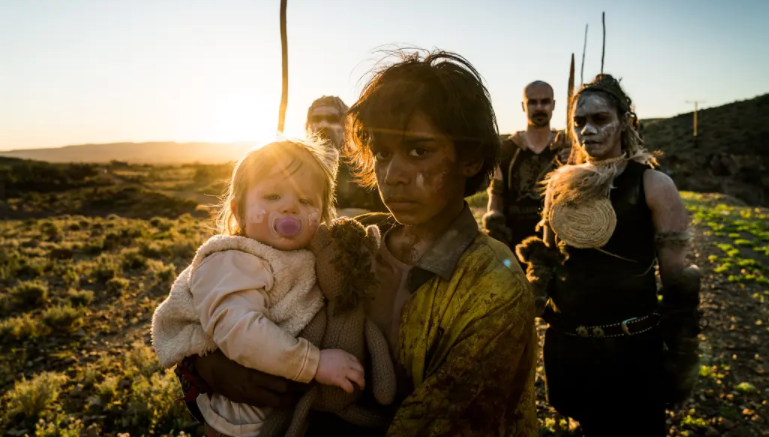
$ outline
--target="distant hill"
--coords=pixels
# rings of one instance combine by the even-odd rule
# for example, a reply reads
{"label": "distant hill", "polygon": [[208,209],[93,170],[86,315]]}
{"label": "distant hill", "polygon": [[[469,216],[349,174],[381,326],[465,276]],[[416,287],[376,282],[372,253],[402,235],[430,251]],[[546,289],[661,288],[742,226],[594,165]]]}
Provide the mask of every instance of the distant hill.
{"label": "distant hill", "polygon": [[693,138],[693,113],[688,113],[665,119],[644,120],[644,136],[649,149],[662,151],[664,155],[661,161],[662,170],[670,175],[680,189],[704,192],[718,192],[734,196],[751,205],[769,206],[769,93],[755,98],[698,111],[698,138],[696,144]]}
{"label": "distant hill", "polygon": [[205,143],[195,142],[187,143],[165,142],[147,142],[145,143],[121,143],[76,145],[57,148],[14,150],[10,151],[0,151],[0,156],[28,159],[59,163],[106,163],[112,161],[122,161],[134,163],[161,164],[191,163],[214,164],[236,160],[255,143]]}

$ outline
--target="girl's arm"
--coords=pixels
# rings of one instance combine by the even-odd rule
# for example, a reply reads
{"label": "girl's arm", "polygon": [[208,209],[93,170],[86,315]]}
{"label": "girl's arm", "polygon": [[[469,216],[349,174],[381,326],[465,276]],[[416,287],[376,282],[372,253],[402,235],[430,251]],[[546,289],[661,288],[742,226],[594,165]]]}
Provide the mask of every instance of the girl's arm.
{"label": "girl's arm", "polygon": [[265,289],[271,286],[273,279],[270,272],[258,257],[240,251],[226,251],[213,254],[206,258],[192,275],[190,283],[195,307],[204,330],[227,357],[247,367],[300,382],[309,382],[315,377],[321,352],[306,339],[293,337],[272,322],[268,317],[268,300]]}

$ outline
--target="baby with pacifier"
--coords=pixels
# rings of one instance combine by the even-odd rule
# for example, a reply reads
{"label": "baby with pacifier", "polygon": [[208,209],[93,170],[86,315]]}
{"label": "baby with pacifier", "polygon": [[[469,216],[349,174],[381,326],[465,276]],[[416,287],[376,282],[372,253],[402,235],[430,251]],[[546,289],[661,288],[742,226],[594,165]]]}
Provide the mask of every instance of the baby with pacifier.
{"label": "baby with pacifier", "polygon": [[[333,215],[333,195],[338,157],[335,149],[308,141],[279,141],[249,152],[236,166],[218,221],[219,233],[200,247],[192,263],[178,278],[167,300],[158,307],[153,318],[153,342],[161,364],[168,368],[178,363],[186,356],[206,353],[218,348],[229,358],[247,367],[300,382],[315,381],[353,392],[353,384],[364,387],[364,369],[353,355],[338,349],[320,350],[308,341],[297,336],[324,306],[324,297],[316,284],[315,257],[306,249],[312,241],[320,223],[330,223]],[[207,435],[257,436],[270,411],[233,402],[218,394],[202,394],[196,401],[206,421]]]}

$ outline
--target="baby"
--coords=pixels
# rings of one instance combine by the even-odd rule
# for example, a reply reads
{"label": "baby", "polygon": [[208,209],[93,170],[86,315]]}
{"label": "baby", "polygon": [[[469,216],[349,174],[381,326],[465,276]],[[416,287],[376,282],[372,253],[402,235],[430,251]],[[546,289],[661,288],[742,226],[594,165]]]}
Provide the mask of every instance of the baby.
{"label": "baby", "polygon": [[[280,141],[249,152],[236,166],[218,222],[220,235],[214,236],[199,249],[192,263],[178,278],[167,300],[158,307],[153,318],[153,343],[161,363],[167,368],[174,366],[186,356],[207,353],[218,348],[228,357],[244,366],[304,383],[314,380],[321,384],[339,387],[349,393],[365,384],[363,367],[354,356],[340,349],[321,350],[298,335],[324,306],[324,298],[316,283],[314,255],[307,250],[320,223],[330,223],[333,213],[332,204],[338,157],[336,150],[312,142]],[[209,435],[258,436],[269,411],[233,402],[218,394],[198,396],[196,401],[206,421],[206,430]]]}

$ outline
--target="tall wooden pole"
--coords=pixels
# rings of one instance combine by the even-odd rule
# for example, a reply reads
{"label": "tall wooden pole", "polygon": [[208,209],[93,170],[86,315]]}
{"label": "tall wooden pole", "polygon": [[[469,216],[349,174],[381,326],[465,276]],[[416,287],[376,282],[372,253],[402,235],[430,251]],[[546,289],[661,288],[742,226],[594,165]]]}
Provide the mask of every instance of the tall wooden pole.
{"label": "tall wooden pole", "polygon": [[569,65],[569,84],[566,90],[567,93],[566,98],[566,133],[568,136],[571,131],[571,102],[574,98],[574,52],[571,55],[571,65]]}
{"label": "tall wooden pole", "polygon": [[705,101],[698,101],[694,100],[696,101],[686,101],[686,103],[692,104],[693,102],[694,106],[693,119],[693,135],[695,142],[696,142],[698,135],[698,104],[701,103],[705,103]]}
{"label": "tall wooden pole", "polygon": [[281,0],[280,13],[280,30],[282,54],[282,90],[281,101],[279,110],[278,131],[279,133],[283,133],[284,129],[285,115],[287,107],[288,91],[288,61],[287,38],[286,18],[287,0]]}
{"label": "tall wooden pole", "polygon": [[606,33],[605,16],[605,12],[602,12],[602,18],[603,36],[602,51],[601,64],[601,68],[600,73],[603,74],[604,66],[606,38]]}
{"label": "tall wooden pole", "polygon": [[580,77],[580,81],[582,85],[584,82],[583,78],[584,72],[584,67],[586,50],[586,46],[588,31],[588,24],[586,24],[585,32],[584,37],[583,49],[581,66]]}

